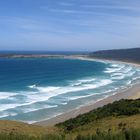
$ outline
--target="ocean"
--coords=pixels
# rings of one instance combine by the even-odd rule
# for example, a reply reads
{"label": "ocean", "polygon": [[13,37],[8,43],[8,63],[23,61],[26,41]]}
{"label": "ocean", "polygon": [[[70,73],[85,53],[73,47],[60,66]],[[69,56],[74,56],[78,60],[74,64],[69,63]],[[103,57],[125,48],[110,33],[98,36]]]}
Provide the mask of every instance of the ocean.
{"label": "ocean", "polygon": [[129,87],[134,84],[140,82],[140,71],[137,67],[126,64],[111,62],[106,62],[88,61],[76,59],[47,58],[0,58],[0,119],[12,120],[16,120],[25,122],[32,123],[52,118],[56,116],[79,107],[84,106],[92,102],[92,103],[96,102],[113,94],[117,93],[120,89],[124,89]]}

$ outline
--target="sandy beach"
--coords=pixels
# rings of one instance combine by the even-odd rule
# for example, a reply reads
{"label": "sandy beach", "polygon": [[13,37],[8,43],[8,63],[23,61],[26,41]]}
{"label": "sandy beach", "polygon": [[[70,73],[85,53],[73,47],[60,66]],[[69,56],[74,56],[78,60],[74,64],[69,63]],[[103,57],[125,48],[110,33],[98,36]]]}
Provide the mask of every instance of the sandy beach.
{"label": "sandy beach", "polygon": [[127,61],[123,61],[119,60],[121,61],[117,60],[106,59],[92,58],[87,55],[74,55],[72,56],[63,56],[63,58],[77,59],[88,61],[92,61],[103,62],[107,62],[108,64],[108,62],[112,63],[116,63],[127,64],[137,67],[139,67],[140,69],[140,64]]}
{"label": "sandy beach", "polygon": [[[51,119],[35,123],[36,125],[45,126],[53,126],[58,123],[63,122],[71,118],[74,118],[79,115],[82,114],[86,113],[90,111],[99,107],[101,107],[109,103],[111,103],[115,101],[117,101],[121,99],[136,99],[140,98],[140,84],[135,84],[137,85],[134,85],[128,88],[117,92],[116,95],[114,92],[114,95],[108,97],[98,101],[95,103],[89,103],[88,105],[81,107],[77,109],[75,109],[69,112],[67,112],[61,115],[55,117]],[[94,60],[99,61],[110,61],[119,63],[123,63],[127,64],[125,63],[138,67],[140,67],[140,65],[138,64],[126,62],[116,61],[108,60],[104,60],[88,58],[79,56],[74,56],[76,57],[68,57],[66,58],[71,58],[78,59],[94,61]]]}

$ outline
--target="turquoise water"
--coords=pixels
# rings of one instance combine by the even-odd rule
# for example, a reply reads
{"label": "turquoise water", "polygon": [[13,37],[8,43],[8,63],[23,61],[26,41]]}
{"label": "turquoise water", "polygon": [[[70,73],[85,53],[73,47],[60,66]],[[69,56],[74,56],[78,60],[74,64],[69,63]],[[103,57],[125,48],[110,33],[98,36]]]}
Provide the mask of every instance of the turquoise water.
{"label": "turquoise water", "polygon": [[0,119],[17,120],[31,123],[51,118],[58,115],[71,110],[79,107],[91,102],[96,102],[96,101],[111,95],[119,90],[127,87],[140,81],[140,71],[138,68],[123,64],[119,63],[115,64],[110,62],[107,63],[103,62],[88,61],[71,59],[48,59],[44,58],[36,59],[21,59],[3,58],[5,59],[0,58]]}

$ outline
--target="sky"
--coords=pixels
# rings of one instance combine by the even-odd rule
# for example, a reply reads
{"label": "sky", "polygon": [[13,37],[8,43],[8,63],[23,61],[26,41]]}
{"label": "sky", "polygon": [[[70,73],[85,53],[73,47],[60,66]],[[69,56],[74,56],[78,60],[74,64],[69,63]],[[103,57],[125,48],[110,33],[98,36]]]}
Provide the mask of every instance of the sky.
{"label": "sky", "polygon": [[62,51],[90,51],[106,49],[110,49],[131,48],[140,47],[140,0],[0,0],[0,50],[39,50]]}

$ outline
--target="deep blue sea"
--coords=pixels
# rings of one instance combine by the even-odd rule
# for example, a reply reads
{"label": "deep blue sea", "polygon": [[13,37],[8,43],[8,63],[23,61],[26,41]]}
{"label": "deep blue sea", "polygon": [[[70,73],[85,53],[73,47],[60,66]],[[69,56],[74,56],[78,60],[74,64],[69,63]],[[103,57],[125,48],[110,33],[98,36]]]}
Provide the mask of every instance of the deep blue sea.
{"label": "deep blue sea", "polygon": [[140,70],[136,67],[120,63],[108,62],[103,62],[89,61],[74,59],[59,59],[37,58],[0,58],[0,119],[17,120],[31,123],[48,119],[63,113],[85,105],[91,103],[95,102],[99,100],[107,97],[115,93],[119,90],[127,87],[140,81]]}

